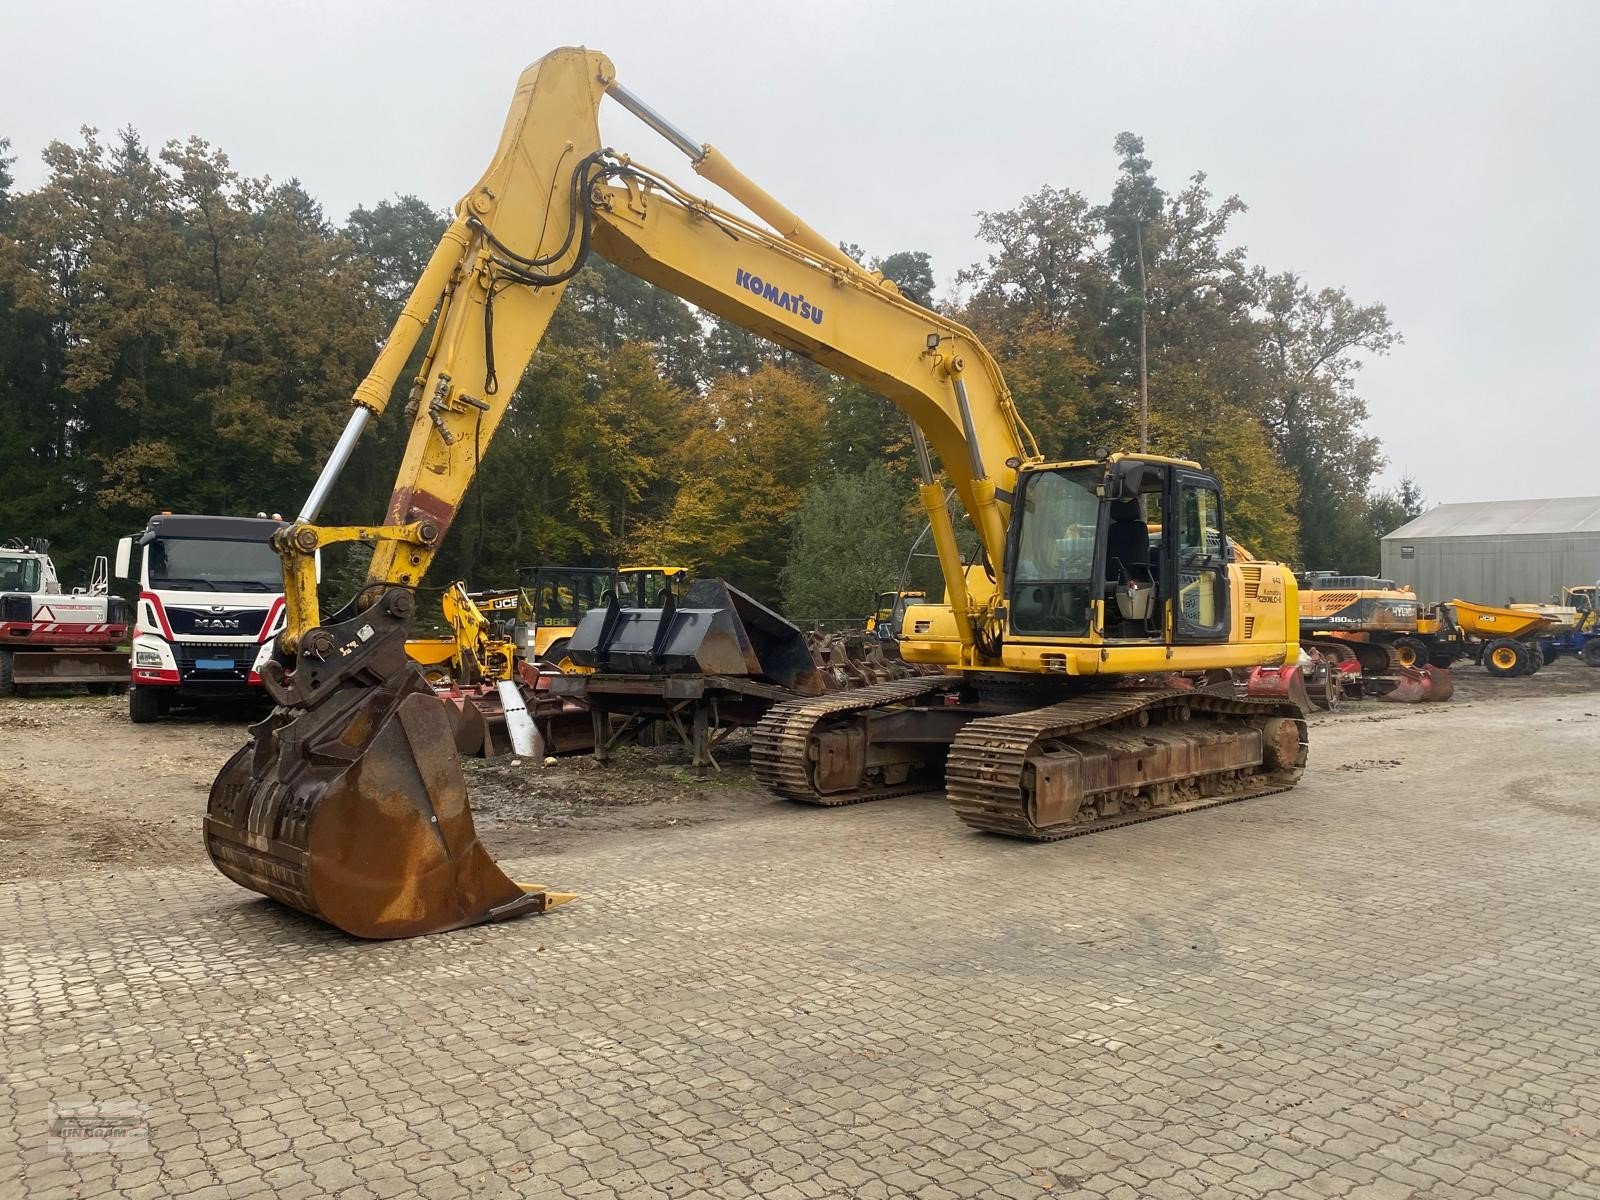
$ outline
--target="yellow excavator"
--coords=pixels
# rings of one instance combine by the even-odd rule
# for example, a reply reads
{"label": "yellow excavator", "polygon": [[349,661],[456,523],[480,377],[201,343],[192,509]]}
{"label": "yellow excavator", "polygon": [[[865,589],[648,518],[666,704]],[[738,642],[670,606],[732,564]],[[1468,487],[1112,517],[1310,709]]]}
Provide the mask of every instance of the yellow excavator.
{"label": "yellow excavator", "polygon": [[456,581],[441,595],[441,612],[452,633],[446,636],[407,639],[406,646],[407,655],[422,668],[430,683],[441,682],[445,676],[459,686],[513,679],[517,646],[511,637],[496,633],[489,617],[467,590],[464,582]]}
{"label": "yellow excavator", "polygon": [[[604,54],[571,47],[547,54],[522,75],[491,166],[459,204],[368,376],[356,387],[350,419],[296,520],[273,539],[285,570],[286,624],[262,676],[278,707],[218,775],[204,827],[210,857],[229,878],[365,938],[405,937],[546,910],[565,896],[508,879],[477,840],[446,713],[404,651],[416,593],[567,285],[592,254],[882,394],[907,414],[948,603],[910,606],[901,631],[904,658],[946,666],[947,673],[777,704],[757,729],[754,772],[779,795],[828,806],[944,784],[952,807],[971,826],[1030,839],[1051,839],[1287,789],[1301,776],[1308,750],[1302,710],[1287,699],[1250,699],[1184,685],[1179,673],[1269,664],[1292,674],[1297,651],[1295,580],[1277,564],[1229,564],[1216,536],[1226,529],[1220,484],[1196,463],[1157,456],[1108,454],[1069,463],[1043,460],[987,350],[967,328],[908,299],[762,191],[710,146],[688,136],[622,84]],[[432,333],[409,393],[410,436],[384,519],[368,526],[323,526],[317,518],[365,426],[379,415],[431,319]],[[608,95],[686,155],[696,173],[737,200],[753,218],[705,200],[630,156],[601,147],[596,113]],[[319,547],[353,540],[373,547],[366,584],[339,613],[319,612],[313,563]],[[970,588],[935,461],[976,529],[988,586]],[[1147,522],[1158,512],[1173,532],[1152,551]]]}

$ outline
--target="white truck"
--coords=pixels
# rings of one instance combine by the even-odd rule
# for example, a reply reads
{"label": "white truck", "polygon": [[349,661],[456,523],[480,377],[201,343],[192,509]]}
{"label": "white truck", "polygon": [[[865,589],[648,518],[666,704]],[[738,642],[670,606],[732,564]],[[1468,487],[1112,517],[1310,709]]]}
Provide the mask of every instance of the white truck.
{"label": "white truck", "polygon": [[108,594],[107,561],[98,557],[88,587],[64,591],[44,540],[12,540],[0,545],[0,697],[24,693],[34,685],[85,683],[96,692],[111,692],[129,682],[128,655],[118,648],[126,641],[129,618],[127,602]]}
{"label": "white truck", "polygon": [[115,573],[139,584],[132,652],[129,716],[136,724],[153,721],[176,706],[264,696],[259,669],[284,621],[281,563],[268,540],[284,523],[276,519],[164,513],[153,517],[140,535],[119,540]]}

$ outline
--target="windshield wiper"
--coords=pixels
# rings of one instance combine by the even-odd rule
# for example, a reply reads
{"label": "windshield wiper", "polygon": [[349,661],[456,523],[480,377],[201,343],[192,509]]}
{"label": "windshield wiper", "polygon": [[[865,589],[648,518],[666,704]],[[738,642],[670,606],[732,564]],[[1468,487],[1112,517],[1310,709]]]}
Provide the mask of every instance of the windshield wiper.
{"label": "windshield wiper", "polygon": [[221,580],[220,583],[227,586],[217,590],[229,590],[270,592],[279,590],[272,585],[258,580]]}
{"label": "windshield wiper", "polygon": [[169,577],[152,581],[156,588],[175,590],[198,590],[202,587],[214,591],[218,590],[214,583],[209,580],[201,578]]}

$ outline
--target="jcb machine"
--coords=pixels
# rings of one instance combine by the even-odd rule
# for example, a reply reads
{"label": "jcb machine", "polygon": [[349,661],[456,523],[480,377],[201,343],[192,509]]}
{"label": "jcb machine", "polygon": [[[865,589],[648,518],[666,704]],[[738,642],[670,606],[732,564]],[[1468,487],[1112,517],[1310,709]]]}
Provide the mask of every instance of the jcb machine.
{"label": "jcb machine", "polygon": [[898,638],[907,608],[913,604],[925,602],[927,598],[926,592],[919,590],[902,590],[881,593],[878,598],[877,607],[867,619],[865,625],[866,630],[882,642],[893,642]]}
{"label": "jcb machine", "polygon": [[[565,288],[591,253],[882,394],[908,414],[949,603],[911,607],[902,633],[905,658],[947,665],[949,673],[777,705],[757,730],[756,774],[785,797],[834,805],[925,787],[943,777],[956,812],[974,827],[1043,840],[1286,789],[1300,777],[1308,750],[1301,708],[1288,700],[1249,699],[1156,682],[1176,672],[1296,661],[1296,583],[1275,564],[1229,565],[1205,532],[1226,530],[1219,483],[1193,462],[1129,455],[1054,464],[1041,458],[990,355],[968,329],[907,299],[749,181],[717,151],[682,132],[621,84],[606,56],[579,48],[551,52],[523,74],[493,162],[460,204],[368,376],[356,389],[349,421],[296,521],[274,538],[284,564],[288,619],[263,678],[280,706],[223,769],[211,793],[205,836],[214,863],[235,881],[366,937],[402,937],[545,910],[563,897],[505,877],[477,840],[444,710],[404,651],[419,586]],[[318,525],[322,505],[367,423],[380,414],[431,317],[436,322],[410,393],[411,433],[384,521],[350,528]],[[630,157],[601,148],[596,111],[607,94],[650,126],[759,220],[714,205]],[[311,562],[318,547],[344,540],[373,546],[367,583],[342,611],[319,612]],[[969,591],[935,459],[975,525],[994,587]],[[1155,505],[1178,532],[1151,553],[1146,518]]]}
{"label": "jcb machine", "polygon": [[491,594],[482,605],[467,589],[464,582],[456,581],[441,595],[441,613],[453,633],[437,637],[408,639],[406,646],[408,654],[435,683],[447,676],[458,687],[513,679],[515,672],[516,645],[511,638],[498,634],[490,614],[498,609],[490,607],[490,601],[509,594]]}

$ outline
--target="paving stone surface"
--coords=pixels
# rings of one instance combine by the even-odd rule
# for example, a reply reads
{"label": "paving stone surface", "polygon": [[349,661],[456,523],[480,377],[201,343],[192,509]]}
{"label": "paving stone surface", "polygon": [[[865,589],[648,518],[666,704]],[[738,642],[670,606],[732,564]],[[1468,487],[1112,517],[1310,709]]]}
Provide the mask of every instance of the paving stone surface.
{"label": "paving stone surface", "polygon": [[[1584,699],[1558,698],[1346,713],[1315,728],[1313,769],[1295,792],[1051,846],[1019,845],[966,832],[931,798],[816,812],[752,797],[752,819],[603,840],[512,871],[580,891],[582,900],[549,916],[404,943],[359,943],[245,892],[205,869],[137,870],[0,885],[0,1197],[687,1197],[1111,1197],[1600,1197],[1600,719],[1583,717]],[[57,1153],[46,1136],[50,1104],[146,1105],[147,1151]]]}

